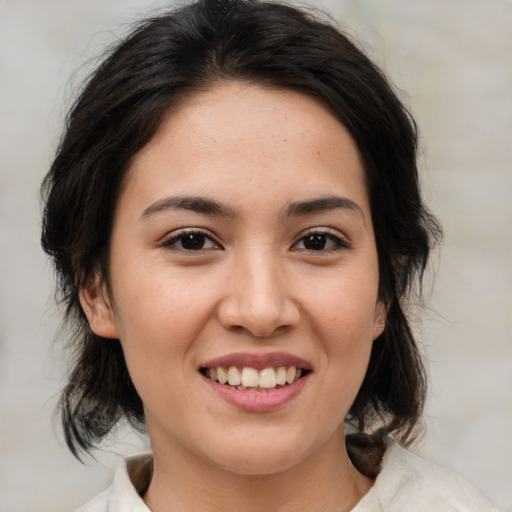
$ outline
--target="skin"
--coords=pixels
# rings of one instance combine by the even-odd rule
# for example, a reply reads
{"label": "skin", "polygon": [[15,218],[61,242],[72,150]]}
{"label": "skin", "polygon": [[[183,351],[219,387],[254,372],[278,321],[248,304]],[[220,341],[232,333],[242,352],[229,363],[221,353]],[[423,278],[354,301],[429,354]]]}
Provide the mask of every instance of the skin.
{"label": "skin", "polygon": [[[188,511],[283,510],[341,511],[352,509],[373,483],[354,469],[345,451],[344,418],[364,378],[373,341],[382,333],[386,310],[378,300],[378,262],[363,166],[354,142],[342,124],[316,100],[292,91],[265,88],[252,84],[225,81],[174,106],[153,139],[134,157],[116,207],[111,243],[109,289],[99,276],[81,291],[81,302],[93,330],[102,336],[120,339],[133,382],[142,399],[154,455],[154,476],[144,500],[153,512]],[[234,353],[266,354],[280,351],[308,360],[313,369],[298,397],[271,411],[248,412],[229,404],[212,391],[198,369],[208,360]],[[223,214],[201,212],[176,206],[176,197],[197,196],[222,204]],[[291,204],[336,196],[345,199],[318,209],[290,208]],[[206,234],[193,236],[200,250],[183,248],[183,230]],[[321,247],[313,249],[304,237],[316,231]]]}

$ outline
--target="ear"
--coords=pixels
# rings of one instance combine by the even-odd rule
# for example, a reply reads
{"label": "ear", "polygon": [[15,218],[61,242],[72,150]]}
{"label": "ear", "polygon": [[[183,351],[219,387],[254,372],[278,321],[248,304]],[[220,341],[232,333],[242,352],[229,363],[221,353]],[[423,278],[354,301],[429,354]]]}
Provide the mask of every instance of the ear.
{"label": "ear", "polygon": [[376,305],[374,315],[373,328],[372,339],[374,340],[380,336],[384,330],[386,323],[387,313],[387,309],[384,303],[379,300]]}
{"label": "ear", "polygon": [[79,299],[92,331],[99,336],[106,338],[119,338],[119,332],[113,309],[106,288],[105,284],[97,272],[85,285],[79,289]]}

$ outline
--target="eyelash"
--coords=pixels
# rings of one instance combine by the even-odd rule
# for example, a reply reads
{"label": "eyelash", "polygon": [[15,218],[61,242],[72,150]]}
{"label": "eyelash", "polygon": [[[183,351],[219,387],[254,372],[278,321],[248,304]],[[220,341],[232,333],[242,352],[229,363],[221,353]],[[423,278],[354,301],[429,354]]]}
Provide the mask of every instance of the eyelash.
{"label": "eyelash", "polygon": [[[199,253],[203,251],[219,248],[222,248],[218,242],[208,233],[201,230],[195,229],[193,228],[191,229],[184,230],[175,235],[170,238],[163,241],[161,246],[167,249],[181,251],[189,253],[193,253],[195,252]],[[206,243],[211,242],[215,247],[209,247],[205,249],[202,246],[198,249],[188,249],[183,246],[183,242],[186,236],[191,237],[195,235],[199,235],[203,237],[203,242]],[[181,241],[183,247],[177,247],[176,244]]]}
{"label": "eyelash", "polygon": [[[198,253],[214,249],[222,249],[222,247],[209,233],[193,228],[182,231],[168,239],[164,240],[161,245],[163,248],[191,253]],[[293,244],[291,250],[295,251],[300,250],[304,250],[310,253],[326,253],[337,252],[349,248],[348,243],[339,237],[327,231],[318,229],[318,228],[301,236],[298,241]],[[203,237],[201,247],[194,249],[183,247],[183,242],[187,236],[191,237],[196,235]],[[301,249],[296,248],[298,244],[309,238],[312,243],[324,242],[324,246],[317,249],[309,249],[305,247]],[[209,243],[213,244],[213,247],[204,248],[203,245]],[[313,237],[323,237],[323,240],[314,240]],[[325,246],[331,241],[332,245],[325,250]],[[177,247],[177,243],[181,241],[182,247]],[[192,242],[192,237],[188,241]]]}
{"label": "eyelash", "polygon": [[326,249],[323,247],[319,249],[307,249],[306,247],[303,249],[291,249],[294,250],[304,250],[310,253],[328,253],[341,251],[350,248],[347,242],[341,238],[329,232],[329,231],[317,228],[304,234],[303,234],[299,240],[293,244],[292,248],[296,247],[300,242],[304,242],[308,237],[312,240],[312,237],[324,237],[325,243],[332,242],[332,246]]}

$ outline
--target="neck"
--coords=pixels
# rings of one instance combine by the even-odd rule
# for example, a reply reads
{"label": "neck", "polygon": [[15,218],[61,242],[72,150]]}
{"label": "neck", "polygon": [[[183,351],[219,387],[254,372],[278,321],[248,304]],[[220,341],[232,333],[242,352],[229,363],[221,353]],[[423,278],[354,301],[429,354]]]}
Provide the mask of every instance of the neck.
{"label": "neck", "polygon": [[350,511],[371,487],[372,481],[359,473],[352,465],[346,451],[343,433],[337,432],[324,446],[295,466],[277,473],[261,475],[245,475],[223,469],[178,447],[173,446],[171,451],[153,444],[155,456],[153,479],[143,499],[152,512],[240,512],[291,512],[307,510],[313,512]]}

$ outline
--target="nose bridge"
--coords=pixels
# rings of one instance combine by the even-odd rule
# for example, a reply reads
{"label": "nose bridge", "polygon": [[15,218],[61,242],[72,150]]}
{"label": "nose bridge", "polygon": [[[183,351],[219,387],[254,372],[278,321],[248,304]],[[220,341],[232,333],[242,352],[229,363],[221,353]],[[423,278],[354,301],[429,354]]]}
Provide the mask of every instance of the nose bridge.
{"label": "nose bridge", "polygon": [[[284,276],[279,274],[279,264],[271,249],[264,249],[259,251],[254,251],[249,254],[247,258],[241,260],[240,290],[241,297],[249,311],[257,315],[277,315],[280,306],[285,294],[283,288]],[[247,286],[246,292],[244,294],[244,280]]]}
{"label": "nose bridge", "polygon": [[298,311],[293,301],[283,262],[270,245],[246,248],[235,255],[233,263],[233,275],[221,308],[221,320],[225,326],[231,329],[242,329],[250,332],[253,336],[260,337],[270,336],[294,325],[298,320]]}

